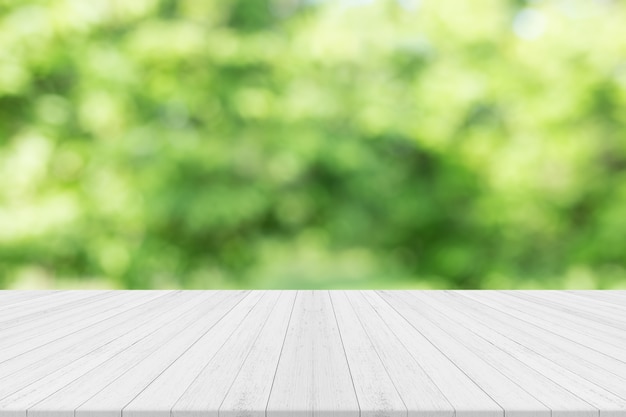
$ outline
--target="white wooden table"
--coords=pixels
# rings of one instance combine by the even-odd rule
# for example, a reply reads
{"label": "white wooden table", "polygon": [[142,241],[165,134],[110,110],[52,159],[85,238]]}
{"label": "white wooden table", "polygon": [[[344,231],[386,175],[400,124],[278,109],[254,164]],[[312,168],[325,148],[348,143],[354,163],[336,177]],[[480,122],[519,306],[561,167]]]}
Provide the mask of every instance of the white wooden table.
{"label": "white wooden table", "polygon": [[626,292],[396,291],[118,291],[0,292],[0,416],[305,416],[318,416],[559,417],[626,416]]}

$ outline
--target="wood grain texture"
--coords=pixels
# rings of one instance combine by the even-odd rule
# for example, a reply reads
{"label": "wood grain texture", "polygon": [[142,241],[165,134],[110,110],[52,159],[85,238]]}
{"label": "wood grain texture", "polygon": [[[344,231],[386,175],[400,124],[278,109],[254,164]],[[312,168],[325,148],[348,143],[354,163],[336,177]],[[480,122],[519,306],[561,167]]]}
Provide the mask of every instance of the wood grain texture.
{"label": "wood grain texture", "polygon": [[626,291],[587,291],[0,291],[0,417],[261,417],[314,416],[411,417],[626,417]]}

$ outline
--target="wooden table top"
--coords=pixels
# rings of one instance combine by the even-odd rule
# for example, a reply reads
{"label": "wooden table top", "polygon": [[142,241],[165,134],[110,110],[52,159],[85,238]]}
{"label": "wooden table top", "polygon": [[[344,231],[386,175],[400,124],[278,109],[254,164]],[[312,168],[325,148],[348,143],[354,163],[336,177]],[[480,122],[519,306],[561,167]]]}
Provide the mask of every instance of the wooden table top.
{"label": "wooden table top", "polygon": [[306,416],[570,417],[626,416],[626,291],[140,291],[0,291],[0,416],[102,416]]}

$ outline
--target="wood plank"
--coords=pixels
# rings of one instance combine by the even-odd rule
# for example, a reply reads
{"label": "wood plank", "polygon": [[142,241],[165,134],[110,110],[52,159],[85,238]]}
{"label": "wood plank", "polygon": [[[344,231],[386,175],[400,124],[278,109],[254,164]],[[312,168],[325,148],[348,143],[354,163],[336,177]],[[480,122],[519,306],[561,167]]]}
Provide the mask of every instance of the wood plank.
{"label": "wood plank", "polygon": [[431,341],[409,322],[397,310],[392,307],[377,294],[370,292],[363,292],[368,302],[388,327],[411,353],[420,366],[428,375],[441,391],[454,408],[456,417],[504,417],[504,409],[460,368],[435,346]]}
{"label": "wood plank", "polygon": [[[151,383],[173,365],[220,321],[234,308],[241,302],[243,294],[231,293],[228,299],[221,299],[224,293],[210,299],[214,306],[217,301],[221,307],[217,309],[212,308],[208,313],[201,314],[198,319],[181,332],[177,334],[176,338],[148,356],[142,358],[140,363],[118,378],[79,406],[75,412],[75,416],[94,416],[119,415],[121,410],[136,397]],[[207,306],[201,306],[200,312],[205,311]]]}
{"label": "wood plank", "polygon": [[[454,308],[454,304],[444,294],[432,293],[427,295],[420,292],[410,294],[420,302],[412,303],[414,308],[457,340],[480,356],[486,358],[501,372],[551,410],[552,415],[587,417],[597,416],[599,407],[584,400],[578,395],[556,383],[544,375],[540,370],[530,365],[535,363],[531,360],[520,360],[519,356],[510,354],[485,338],[480,336],[482,332],[471,332],[475,328],[473,320],[468,320],[461,310]],[[612,403],[604,401],[600,402],[604,406],[610,405],[614,410],[618,407],[620,402],[615,397]]]}
{"label": "wood plank", "polygon": [[[103,364],[130,349],[135,352],[143,346],[155,346],[167,338],[173,327],[166,327],[173,322],[177,323],[186,316],[189,320],[190,312],[198,303],[205,301],[206,296],[201,294],[185,293],[183,299],[168,305],[155,319],[129,333],[77,360],[50,373],[43,377],[27,374],[22,385],[15,385],[3,386],[5,391],[10,390],[11,394],[0,393],[0,415],[15,416],[26,416],[27,409],[32,416],[30,408],[48,399],[53,395]],[[48,409],[44,409],[43,413],[50,412],[61,413],[70,411],[68,406],[64,408],[59,404],[55,404]],[[129,326],[134,327],[133,323],[128,323]],[[162,314],[165,310],[169,314]],[[66,400],[72,401],[73,397]]]}
{"label": "wood plank", "polygon": [[338,324],[338,328],[343,344],[359,405],[361,417],[395,417],[408,415],[407,409],[379,356],[373,348],[372,344],[361,323],[344,292],[332,292],[331,302]]}
{"label": "wood plank", "polygon": [[259,335],[265,329],[269,315],[277,308],[280,315],[287,315],[293,305],[293,299],[289,295],[281,297],[279,292],[272,291],[266,293],[262,300],[258,303],[254,307],[201,371],[173,406],[170,413],[174,417],[218,416],[222,402],[228,392],[251,349],[255,344]]}
{"label": "wood plank", "polygon": [[[430,301],[450,307],[444,311],[445,315],[456,321],[465,328],[504,352],[515,358],[544,376],[600,410],[600,415],[622,415],[626,406],[624,399],[571,371],[566,367],[560,365],[548,359],[534,351],[494,330],[491,324],[474,318],[472,312],[463,303],[461,297],[457,298],[435,294],[430,294]],[[469,292],[457,292],[457,294],[470,297]],[[475,297],[475,292],[470,295]]]}
{"label": "wood plank", "polygon": [[59,291],[44,290],[30,291],[10,291],[4,290],[0,292],[0,313],[7,307],[17,303],[25,302],[29,302],[37,298],[53,295]]}
{"label": "wood plank", "polygon": [[411,294],[383,291],[378,294],[418,331],[426,337],[434,346],[479,386],[490,397],[505,410],[508,416],[523,416],[550,417],[550,409],[531,395],[525,390],[503,374],[493,363],[478,355],[466,346],[460,343],[424,316],[424,310],[417,310],[418,304],[411,299]]}
{"label": "wood plank", "polygon": [[84,291],[70,291],[66,292],[58,292],[45,297],[41,301],[37,300],[30,300],[8,306],[3,310],[0,319],[0,330],[4,330],[45,316],[49,314],[53,314],[57,311],[71,309],[75,306],[82,305],[96,299],[114,295],[114,292]]}
{"label": "wood plank", "polygon": [[304,416],[316,416],[325,417],[330,416],[355,417],[359,416],[359,406],[336,320],[334,316],[329,293],[324,291],[301,291],[298,296],[278,367],[266,411],[267,417]]}
{"label": "wood plank", "polygon": [[[626,338],[600,331],[593,327],[581,325],[578,321],[572,320],[555,319],[550,315],[541,315],[537,313],[532,309],[524,309],[519,307],[518,299],[512,299],[505,294],[497,294],[487,292],[479,294],[468,294],[467,296],[494,309],[501,313],[514,317],[530,325],[538,327],[569,340],[573,343],[582,345],[619,360],[624,359],[624,346],[626,346]],[[526,313],[529,311],[534,314]]]}
{"label": "wood plank", "polygon": [[622,306],[600,300],[592,300],[586,297],[581,297],[571,293],[562,291],[546,291],[539,294],[529,294],[557,304],[561,306],[566,306],[575,308],[578,311],[585,311],[594,314],[603,319],[612,321],[617,317],[623,316],[626,312],[626,306]]}
{"label": "wood plank", "polygon": [[[528,326],[519,323],[514,319],[505,318],[483,305],[472,301],[462,293],[452,293],[451,296],[457,298],[463,306],[463,313],[472,317],[474,321],[488,325],[506,338],[532,351],[593,383],[626,400],[626,382],[623,376],[617,375],[610,370],[610,366],[607,362],[609,358],[595,355],[585,356],[587,352],[575,350],[574,354],[570,352],[571,348],[567,343],[561,343],[551,338],[549,332],[543,332]],[[601,362],[593,362],[599,358]]]}
{"label": "wood plank", "polygon": [[[16,351],[14,356],[0,363],[0,397],[9,393],[1,388],[20,386],[21,381],[29,381],[38,376],[42,377],[59,369],[109,344],[116,342],[118,338],[146,323],[159,317],[164,307],[173,306],[184,295],[180,292],[158,291],[153,291],[143,297],[133,293],[132,301],[127,301],[115,311],[110,313],[102,320],[78,331],[74,334],[68,334],[44,344],[35,343],[31,341],[28,346]],[[75,342],[81,339],[82,343]]]}
{"label": "wood plank", "polygon": [[437,385],[420,364],[419,355],[417,359],[413,356],[416,351],[423,352],[418,346],[404,345],[400,340],[388,327],[376,310],[368,302],[364,295],[360,292],[351,292],[347,298],[349,302],[354,309],[370,341],[372,350],[376,352],[394,384],[404,403],[409,417],[421,416],[426,417],[454,417],[455,409]]}
{"label": "wood plank", "polygon": [[227,417],[264,417],[280,356],[283,349],[288,327],[291,319],[297,295],[297,291],[288,291],[281,297],[292,304],[282,305],[272,311],[264,329],[259,336],[250,351],[224,399],[219,410],[219,415]]}
{"label": "wood plank", "polygon": [[622,335],[618,330],[611,326],[599,323],[579,316],[577,317],[563,311],[522,298],[516,297],[512,294],[502,291],[483,291],[477,292],[462,292],[464,296],[480,301],[488,299],[498,304],[502,307],[502,311],[512,314],[524,313],[524,318],[532,317],[535,319],[529,321],[533,323],[551,323],[557,326],[566,326],[570,328],[578,330],[581,334],[585,334],[592,337],[598,337],[610,344],[617,346],[623,346],[626,342],[626,335]]}
{"label": "wood plank", "polygon": [[[175,320],[163,326],[143,340],[95,367],[88,372],[40,402],[28,408],[28,416],[39,417],[61,416],[74,417],[76,409],[104,389],[115,383],[122,377],[135,370],[147,361],[153,366],[163,366],[158,361],[160,352],[166,361],[173,357],[178,357],[181,350],[197,339],[198,333],[213,325],[213,316],[221,317],[233,307],[240,299],[236,294],[220,294],[216,296],[211,292],[196,294],[196,302]],[[55,413],[50,413],[53,404],[55,409]],[[210,316],[209,320],[205,319]]]}
{"label": "wood plank", "polygon": [[213,291],[0,291],[0,417],[261,417],[314,416],[329,417],[626,417],[626,291]]}
{"label": "wood plank", "polygon": [[114,297],[107,297],[103,299],[91,300],[87,305],[74,305],[73,309],[57,314],[47,314],[34,321],[25,322],[20,326],[3,331],[0,340],[0,363],[10,358],[23,354],[38,347],[66,337],[79,330],[105,319],[118,312],[119,307],[133,304],[154,296],[154,293],[146,292],[142,294],[124,292]]}
{"label": "wood plank", "polygon": [[599,300],[609,303],[624,307],[626,307],[626,296],[617,294],[612,291],[601,291],[593,290],[589,291],[585,290],[576,290],[574,291],[568,291],[568,292],[578,296],[592,298],[590,299]]}
{"label": "wood plank", "polygon": [[603,312],[599,307],[587,306],[582,303],[577,303],[564,300],[560,300],[554,297],[545,298],[541,292],[533,291],[518,291],[516,292],[511,292],[512,295],[562,311],[575,317],[583,317],[601,324],[605,324],[614,328],[613,332],[618,332],[622,335],[626,330],[626,323],[620,319],[622,313],[618,312]]}
{"label": "wood plank", "polygon": [[123,416],[135,417],[149,415],[155,417],[170,417],[172,409],[181,396],[232,334],[263,296],[263,292],[255,291],[249,294],[220,320],[199,340],[172,365],[163,372],[123,408]]}

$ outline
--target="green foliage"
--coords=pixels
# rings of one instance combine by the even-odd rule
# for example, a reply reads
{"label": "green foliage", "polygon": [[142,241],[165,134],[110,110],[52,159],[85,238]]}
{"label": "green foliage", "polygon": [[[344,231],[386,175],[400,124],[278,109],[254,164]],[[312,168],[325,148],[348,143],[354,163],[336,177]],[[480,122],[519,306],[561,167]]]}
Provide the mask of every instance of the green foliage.
{"label": "green foliage", "polygon": [[626,6],[617,1],[389,0],[205,0],[59,0],[20,2],[0,0],[0,287],[227,288],[357,288],[380,287],[459,288],[626,287],[626,61]]}

